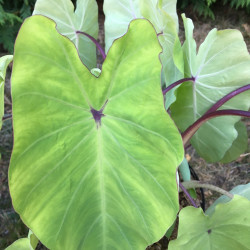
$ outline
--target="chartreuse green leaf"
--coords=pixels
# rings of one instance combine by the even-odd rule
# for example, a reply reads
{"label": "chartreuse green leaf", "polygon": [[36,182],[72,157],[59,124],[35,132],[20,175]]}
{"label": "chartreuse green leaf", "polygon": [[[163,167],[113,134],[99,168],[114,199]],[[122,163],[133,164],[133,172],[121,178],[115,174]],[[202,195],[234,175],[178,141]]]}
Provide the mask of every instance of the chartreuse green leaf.
{"label": "chartreuse green leaf", "polygon": [[[13,116],[15,142],[9,172],[9,185],[14,207],[25,223],[49,249],[120,249],[142,249],[160,239],[175,220],[178,209],[178,192],[176,182],[176,169],[183,158],[183,148],[181,136],[164,108],[160,81],[162,68],[158,57],[161,50],[155,31],[149,22],[141,19],[132,22],[126,35],[114,42],[103,65],[101,74],[98,79],[81,63],[74,45],[56,31],[54,22],[42,16],[33,16],[25,21],[16,40],[12,80]],[[36,30],[32,36],[28,35],[32,30]]]}
{"label": "chartreuse green leaf", "polygon": [[6,248],[5,250],[30,250],[30,242],[28,238],[23,238],[16,240],[16,241]]}
{"label": "chartreuse green leaf", "polygon": [[95,68],[96,66],[96,47],[94,43],[88,38],[84,35],[75,33],[78,31],[84,32],[97,39],[98,33],[98,8],[96,0],[76,0],[76,8],[74,12],[74,6],[71,0],[37,0],[35,6],[33,14],[34,15],[40,14],[50,18],[56,22],[57,26],[57,30],[63,35],[67,36],[75,45],[79,52],[80,57],[83,63],[90,69]]}
{"label": "chartreuse green leaf", "polygon": [[30,230],[29,229],[28,238],[30,241],[30,248],[32,249],[36,249],[36,247],[39,241],[37,237],[36,238],[35,234]]}
{"label": "chartreuse green leaf", "polygon": [[[191,20],[183,16],[186,36],[186,40],[183,46],[185,61],[185,76],[189,77],[193,76],[197,79],[193,82],[184,83],[177,91],[177,100],[172,106],[172,116],[177,124],[181,131],[183,131],[206,112],[213,104],[232,91],[249,83],[250,75],[250,56],[248,52],[242,36],[240,32],[236,30],[226,30],[218,31],[214,29],[210,32],[196,54],[196,44],[193,38],[193,24]],[[239,121],[240,117],[232,116],[223,117],[219,117],[208,121],[196,132],[191,141],[197,152],[208,161],[214,162],[221,160],[232,145],[233,141],[237,138],[238,133],[234,126]],[[250,92],[248,91],[233,98],[222,106],[222,109],[233,109],[248,110],[250,106]]]}
{"label": "chartreuse green leaf", "polygon": [[35,250],[38,243],[38,239],[37,238],[30,229],[29,232],[29,233],[27,238],[22,238],[17,240],[5,249],[6,250]]}
{"label": "chartreuse green leaf", "polygon": [[212,216],[207,216],[203,213],[202,208],[186,207],[180,211],[179,218],[179,227],[177,240],[170,241],[168,249],[171,250],[201,250],[221,249],[234,250],[238,249],[243,250],[248,250],[250,245],[250,215],[249,211],[250,207],[250,201],[243,197],[236,195],[230,202],[223,204],[218,204]]}
{"label": "chartreuse green leaf", "polygon": [[2,127],[2,118],[4,114],[4,85],[6,73],[6,70],[9,64],[12,60],[13,56],[11,55],[7,55],[0,58],[0,130]]}
{"label": "chartreuse green leaf", "polygon": [[[236,194],[244,197],[250,200],[250,183],[249,183],[245,185],[239,185],[233,188],[230,192],[232,194]],[[224,195],[223,195],[215,201],[206,211],[207,216],[208,215],[211,215],[214,211],[216,206],[220,203],[225,203],[231,200],[230,199],[230,198]]]}

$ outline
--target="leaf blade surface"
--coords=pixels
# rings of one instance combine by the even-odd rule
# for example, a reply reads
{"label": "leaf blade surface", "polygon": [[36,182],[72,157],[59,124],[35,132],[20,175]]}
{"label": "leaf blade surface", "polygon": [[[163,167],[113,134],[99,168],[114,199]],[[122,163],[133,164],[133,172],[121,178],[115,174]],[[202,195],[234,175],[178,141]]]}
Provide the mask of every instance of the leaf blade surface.
{"label": "leaf blade surface", "polygon": [[[10,188],[14,206],[25,222],[45,245],[54,249],[116,249],[122,244],[127,249],[142,249],[160,238],[174,221],[178,208],[178,195],[176,181],[176,168],[183,158],[183,149],[181,137],[164,108],[160,84],[161,65],[158,57],[161,50],[153,27],[145,20],[139,20],[131,23],[128,33],[114,43],[104,63],[101,75],[97,78],[82,64],[72,43],[67,39],[56,32],[54,23],[45,17],[35,16],[25,21],[16,43],[12,78],[13,84],[12,88],[15,144],[9,173],[10,179]],[[27,33],[34,29],[39,31],[35,37],[28,38]],[[160,223],[155,223],[160,214]],[[31,64],[36,66],[29,71]]]}
{"label": "leaf blade surface", "polygon": [[180,215],[180,224],[177,239],[170,242],[169,247],[170,250],[174,249],[177,250],[181,249],[194,250],[202,249],[206,250],[215,249],[229,249],[227,250],[241,249],[248,250],[250,241],[249,237],[250,223],[248,210],[250,206],[250,201],[243,197],[236,195],[230,202],[223,204],[218,204],[215,209],[215,212],[210,216],[206,216],[203,212],[201,208],[187,207],[181,210]]}
{"label": "leaf blade surface", "polygon": [[[223,97],[234,90],[249,83],[250,75],[249,66],[250,68],[250,56],[248,52],[242,36],[240,32],[236,30],[226,30],[218,31],[215,29],[211,30],[196,55],[196,44],[193,38],[193,24],[191,20],[183,16],[185,26],[186,40],[183,46],[185,63],[185,77],[196,77],[195,81],[182,84],[177,91],[177,101],[172,107],[172,117],[176,122],[181,131],[183,131],[198,119],[214,104]],[[227,151],[231,148],[232,144],[236,139],[238,134],[235,124],[240,120],[240,117],[224,116],[223,118],[219,117],[210,120],[203,124],[192,138],[191,142],[200,156],[211,162],[214,162],[222,160]],[[250,93],[247,91],[225,103],[220,109],[233,109],[248,110],[250,106]]]}

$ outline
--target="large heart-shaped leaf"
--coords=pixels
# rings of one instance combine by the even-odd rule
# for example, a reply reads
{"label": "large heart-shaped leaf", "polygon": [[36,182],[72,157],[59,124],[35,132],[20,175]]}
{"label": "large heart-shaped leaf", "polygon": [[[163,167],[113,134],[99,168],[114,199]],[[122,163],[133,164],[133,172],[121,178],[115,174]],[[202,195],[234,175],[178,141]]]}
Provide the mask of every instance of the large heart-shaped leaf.
{"label": "large heart-shaped leaf", "polygon": [[[183,147],[181,138],[177,129],[165,110],[160,86],[161,68],[159,57],[161,49],[152,25],[147,20],[138,20],[131,23],[128,33],[114,43],[106,58],[101,75],[97,78],[89,72],[79,59],[74,46],[70,41],[56,32],[54,22],[42,16],[33,16],[23,24],[16,41],[12,79],[13,114],[14,134],[15,141],[9,173],[9,184],[14,207],[24,221],[47,247],[54,249],[117,249],[142,249],[160,238],[172,224],[178,211],[178,195],[176,181],[176,169],[183,158]],[[34,36],[27,35],[35,29]]]}
{"label": "large heart-shaped leaf", "polygon": [[7,55],[0,58],[0,130],[2,127],[2,118],[4,114],[4,85],[6,73],[6,70],[9,64],[12,60],[13,55]]}
{"label": "large heart-shaped leaf", "polygon": [[[232,91],[249,83],[250,79],[250,56],[248,52],[242,36],[240,32],[236,30],[228,30],[218,31],[214,29],[210,32],[196,55],[196,44],[193,38],[193,24],[191,20],[183,17],[186,35],[186,40],[183,46],[185,61],[185,76],[189,77],[193,76],[197,79],[193,82],[185,83],[177,90],[177,100],[172,106],[172,116],[182,132],[205,113],[210,107],[224,96]],[[196,133],[190,141],[200,155],[207,160],[213,162],[221,160],[229,149],[234,141],[237,137],[238,133],[234,126],[239,121],[240,117],[224,116],[223,118],[219,117],[206,122]],[[248,110],[250,106],[250,92],[248,91],[232,99],[222,106],[222,108]]]}
{"label": "large heart-shaped leaf", "polygon": [[76,33],[76,31],[81,31],[86,33],[97,39],[98,34],[98,8],[96,0],[77,0],[76,4],[76,8],[74,12],[74,6],[71,0],[37,0],[35,6],[33,15],[40,14],[46,16],[50,18],[56,22],[58,31],[62,34],[68,37],[75,45],[79,52],[80,57],[85,65],[90,69],[96,67],[96,46],[90,39],[83,35]]}
{"label": "large heart-shaped leaf", "polygon": [[215,211],[211,217],[204,214],[201,208],[187,207],[181,210],[179,217],[179,225],[178,236],[176,240],[170,241],[168,250],[204,250],[219,249],[234,250],[238,249],[243,250],[248,250],[250,245],[250,215],[249,211],[250,205],[250,201],[243,197],[235,195],[232,201],[224,204],[217,205]]}

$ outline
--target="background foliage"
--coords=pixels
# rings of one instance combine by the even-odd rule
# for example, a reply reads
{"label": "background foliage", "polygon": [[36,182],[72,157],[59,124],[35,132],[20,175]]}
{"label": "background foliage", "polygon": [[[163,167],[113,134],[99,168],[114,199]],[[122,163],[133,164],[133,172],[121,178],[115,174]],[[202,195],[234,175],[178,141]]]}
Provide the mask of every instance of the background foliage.
{"label": "background foliage", "polygon": [[9,51],[7,52],[13,53],[14,41],[19,28],[23,20],[27,17],[31,15],[35,2],[35,0],[1,0],[0,1],[0,43],[4,50]]}
{"label": "background foliage", "polygon": [[[30,16],[33,10],[36,0],[0,0],[0,49],[10,53],[13,53],[14,44],[15,38],[20,27],[23,21],[26,17]],[[214,8],[216,4],[220,4],[221,1],[213,0],[198,0],[200,1],[192,0],[178,0],[178,8],[182,11],[188,7],[192,8],[194,12],[198,13],[198,15],[208,17],[214,19],[213,6]],[[239,8],[244,8],[250,14],[250,0],[222,0],[223,4],[229,5],[230,7],[238,9]],[[98,3],[102,3],[102,0],[97,0]],[[76,0],[73,0],[74,5],[75,4]]]}
{"label": "background foliage", "polygon": [[213,0],[198,0],[200,1],[194,0],[179,0],[177,3],[177,7],[182,10],[183,10],[188,7],[190,7],[192,8],[194,12],[198,13],[200,16],[202,15],[206,17],[210,17],[210,18],[214,19],[213,7],[217,4],[221,4],[222,1],[223,5],[228,5],[233,8],[240,9],[238,8],[243,8],[248,12],[246,13],[250,13],[250,0],[225,0],[221,1]]}

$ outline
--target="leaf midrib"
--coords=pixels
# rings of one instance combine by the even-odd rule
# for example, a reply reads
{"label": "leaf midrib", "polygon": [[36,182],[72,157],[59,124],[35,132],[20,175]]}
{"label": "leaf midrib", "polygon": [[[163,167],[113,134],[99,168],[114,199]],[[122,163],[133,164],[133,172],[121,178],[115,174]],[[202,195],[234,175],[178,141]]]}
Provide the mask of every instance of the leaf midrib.
{"label": "leaf midrib", "polygon": [[105,250],[106,250],[106,230],[107,232],[106,225],[106,218],[107,214],[106,209],[107,211],[106,204],[106,196],[105,179],[103,161],[104,157],[103,156],[103,146],[102,133],[102,129],[98,128],[97,129],[97,154],[99,182],[100,196],[100,201],[101,199],[100,206],[102,222],[102,249]]}

